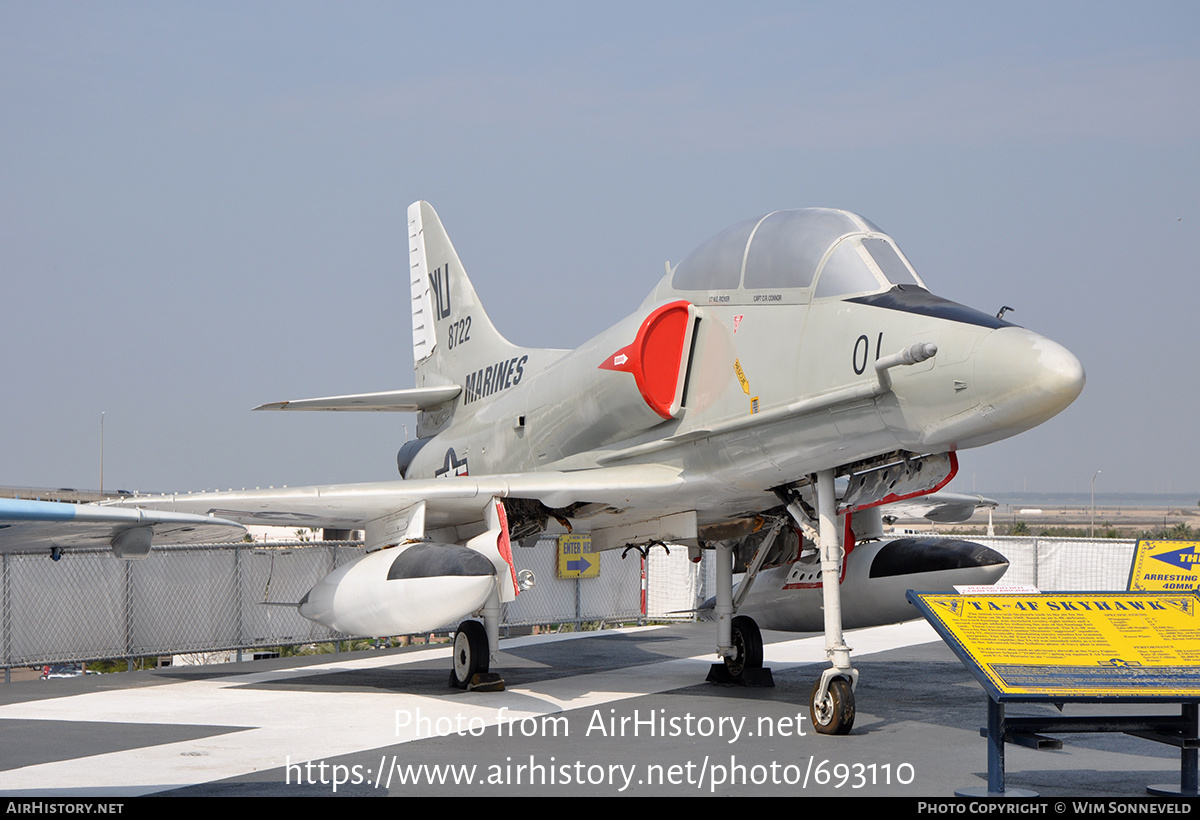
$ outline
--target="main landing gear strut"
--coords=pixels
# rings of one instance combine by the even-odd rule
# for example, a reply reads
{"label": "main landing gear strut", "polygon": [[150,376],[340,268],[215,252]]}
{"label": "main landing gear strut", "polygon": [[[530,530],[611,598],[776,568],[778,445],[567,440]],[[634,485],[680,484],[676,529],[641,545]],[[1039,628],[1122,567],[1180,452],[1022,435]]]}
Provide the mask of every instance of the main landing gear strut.
{"label": "main landing gear strut", "polygon": [[[831,663],[814,685],[810,697],[810,715],[815,731],[824,734],[849,734],[855,718],[854,688],[859,674],[850,664],[850,648],[844,643],[839,585],[843,552],[837,525],[833,469],[817,473],[814,488],[818,517],[826,651]],[[732,578],[732,549],[723,543],[717,546],[717,584],[715,610],[718,624],[718,652],[724,662],[713,665],[707,679],[712,682],[773,687],[770,669],[763,668],[763,642],[758,626],[751,617],[733,615],[747,592],[767,552],[783,523],[781,518],[763,541],[739,589],[738,601],[734,600]],[[798,525],[811,532],[813,523],[797,502],[788,505],[789,512]]]}
{"label": "main landing gear strut", "polygon": [[726,543],[719,543],[716,548],[717,558],[717,584],[715,608],[718,625],[718,654],[722,659],[721,663],[713,664],[707,678],[710,682],[758,687],[772,687],[774,683],[770,668],[763,668],[763,643],[761,633],[752,617],[732,615],[744,599],[768,552],[784,523],[783,518],[775,522],[760,546],[746,573],[735,601],[732,590],[732,550]]}

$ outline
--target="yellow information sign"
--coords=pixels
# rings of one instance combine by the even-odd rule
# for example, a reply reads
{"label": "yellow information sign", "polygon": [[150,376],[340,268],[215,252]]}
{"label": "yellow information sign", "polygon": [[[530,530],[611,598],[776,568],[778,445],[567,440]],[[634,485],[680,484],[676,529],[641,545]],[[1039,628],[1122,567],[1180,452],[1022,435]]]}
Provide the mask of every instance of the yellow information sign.
{"label": "yellow information sign", "polygon": [[1129,593],[1049,593],[1037,595],[959,595],[909,592],[909,597],[947,642],[1001,700],[1005,696],[1038,697],[1169,699],[1200,697],[1200,615],[1195,594]]}
{"label": "yellow information sign", "polygon": [[562,535],[558,537],[558,551],[557,574],[560,579],[587,578],[599,577],[600,572],[600,555],[592,550],[590,533]]}
{"label": "yellow information sign", "polygon": [[1143,540],[1138,542],[1131,570],[1129,585],[1130,591],[1177,592],[1197,589],[1200,585],[1200,541]]}

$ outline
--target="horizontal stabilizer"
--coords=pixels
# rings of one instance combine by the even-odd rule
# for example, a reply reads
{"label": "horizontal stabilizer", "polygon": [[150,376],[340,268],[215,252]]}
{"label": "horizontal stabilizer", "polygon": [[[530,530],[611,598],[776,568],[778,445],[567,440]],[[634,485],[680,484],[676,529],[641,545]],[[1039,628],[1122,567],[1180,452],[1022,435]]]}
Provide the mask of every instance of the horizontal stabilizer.
{"label": "horizontal stabilizer", "polygon": [[386,412],[415,412],[428,411],[454,399],[462,392],[459,385],[429,387],[286,401],[269,403],[258,406],[253,410],[359,411]]}

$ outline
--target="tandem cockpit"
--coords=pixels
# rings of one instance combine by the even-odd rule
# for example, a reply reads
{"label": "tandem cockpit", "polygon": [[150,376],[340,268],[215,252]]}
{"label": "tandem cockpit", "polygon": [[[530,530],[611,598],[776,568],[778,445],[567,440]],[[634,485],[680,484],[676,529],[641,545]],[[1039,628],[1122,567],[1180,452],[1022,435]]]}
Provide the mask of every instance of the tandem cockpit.
{"label": "tandem cockpit", "polygon": [[[747,303],[806,303],[813,300],[856,296],[885,292],[898,285],[926,287],[892,239],[871,222],[851,212],[827,207],[779,211],[740,223],[712,237],[678,264],[669,277],[669,289],[692,296],[692,302]],[[708,292],[709,298],[695,299],[695,291]]]}

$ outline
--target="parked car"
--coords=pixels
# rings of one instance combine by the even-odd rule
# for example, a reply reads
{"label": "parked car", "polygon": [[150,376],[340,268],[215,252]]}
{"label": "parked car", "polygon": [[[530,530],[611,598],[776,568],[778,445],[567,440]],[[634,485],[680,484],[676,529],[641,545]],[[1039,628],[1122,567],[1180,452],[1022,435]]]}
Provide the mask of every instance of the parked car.
{"label": "parked car", "polygon": [[45,665],[40,679],[44,680],[55,678],[69,678],[88,674],[81,664],[68,664],[66,665]]}

